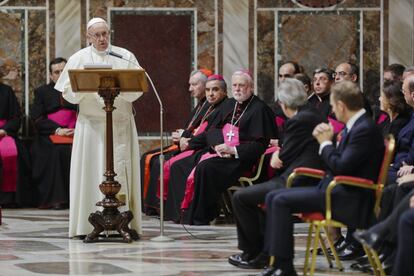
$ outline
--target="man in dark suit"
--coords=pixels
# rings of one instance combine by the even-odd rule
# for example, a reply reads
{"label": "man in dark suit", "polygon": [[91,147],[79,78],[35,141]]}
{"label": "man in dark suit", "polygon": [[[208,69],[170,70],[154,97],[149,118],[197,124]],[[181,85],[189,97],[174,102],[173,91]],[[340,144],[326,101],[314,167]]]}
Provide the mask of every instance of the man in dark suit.
{"label": "man in dark suit", "polygon": [[319,123],[323,122],[321,115],[314,109],[306,106],[307,100],[307,95],[305,91],[304,86],[299,80],[289,78],[281,82],[278,91],[278,101],[284,113],[288,119],[285,125],[285,135],[281,146],[281,150],[273,153],[271,164],[273,168],[277,169],[276,173],[277,175],[268,181],[241,189],[233,195],[232,201],[235,219],[236,218],[239,247],[243,252],[229,257],[229,263],[242,268],[263,268],[268,262],[268,256],[264,254],[260,254],[263,248],[264,239],[263,235],[264,221],[264,213],[258,205],[263,204],[267,193],[272,190],[285,188],[286,182],[288,177],[295,168],[303,166],[318,169],[322,169],[322,163],[318,153],[318,144],[316,140],[312,135],[312,131]]}
{"label": "man in dark suit", "polygon": [[[295,187],[291,189],[271,191],[266,196],[266,201],[267,214],[266,219],[265,244],[264,251],[275,257],[275,262],[264,271],[262,275],[296,275],[293,265],[294,248],[293,225],[292,214],[304,212],[325,212],[325,191],[332,178],[337,175],[346,175],[365,178],[375,181],[378,175],[383,157],[384,147],[382,134],[373,121],[367,115],[363,105],[363,99],[360,90],[356,84],[348,81],[344,81],[332,86],[330,99],[332,108],[338,120],[346,124],[340,143],[336,149],[332,143],[333,133],[333,127],[325,123],[320,124],[314,129],[313,134],[320,144],[319,154],[327,166],[326,176],[320,182],[317,187]],[[367,227],[373,213],[374,193],[367,190],[346,186],[338,186],[332,192],[332,218],[340,221],[351,227],[360,228]]]}
{"label": "man in dark suit", "polygon": [[414,195],[410,201],[410,209],[404,212],[402,216],[399,221],[398,234],[398,247],[397,254],[393,275],[412,275],[414,268],[414,264],[412,260],[414,249]]}

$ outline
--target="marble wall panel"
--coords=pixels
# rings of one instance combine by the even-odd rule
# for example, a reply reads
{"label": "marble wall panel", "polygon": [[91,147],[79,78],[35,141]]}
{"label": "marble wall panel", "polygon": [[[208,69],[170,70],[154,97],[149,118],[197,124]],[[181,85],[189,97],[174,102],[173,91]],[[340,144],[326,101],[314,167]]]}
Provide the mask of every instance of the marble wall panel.
{"label": "marble wall panel", "polygon": [[223,20],[223,75],[227,82],[231,82],[231,76],[234,71],[240,68],[248,68],[249,64],[249,39],[248,35],[249,25],[249,9],[249,1],[247,0],[240,1],[224,0],[223,3],[223,11],[224,15]]}
{"label": "marble wall panel", "polygon": [[28,27],[29,27],[28,31],[29,43],[30,47],[28,48],[29,52],[29,86],[30,104],[32,101],[34,96],[33,94],[33,90],[49,81],[46,78],[46,71],[48,70],[46,64],[46,10],[29,10],[28,13],[29,21]]}
{"label": "marble wall panel", "polygon": [[263,8],[302,8],[311,7],[315,8],[330,7],[336,3],[339,3],[336,7],[343,8],[351,8],[357,7],[355,8],[364,7],[380,7],[381,3],[381,0],[336,0],[338,1],[333,0],[329,1],[325,0],[295,0],[297,1],[289,0],[258,0],[258,7]]}
{"label": "marble wall panel", "polygon": [[396,63],[400,63],[409,66],[414,65],[414,31],[413,33],[414,25],[414,1],[410,0],[400,0],[398,1],[390,1],[389,4],[389,64]]}
{"label": "marble wall panel", "polygon": [[293,8],[297,6],[297,5],[290,0],[257,0],[257,4],[258,8],[279,8],[277,7]]}
{"label": "marble wall panel", "polygon": [[299,12],[295,13],[287,12],[280,12],[279,17],[278,58],[278,67],[282,61],[293,60],[297,62],[303,66],[307,74],[311,75],[314,70],[319,67],[326,67],[333,68],[338,62],[346,60],[358,61],[359,57],[359,33],[358,28],[359,12],[343,12],[339,13],[333,12],[319,12],[315,13],[305,12]]}
{"label": "marble wall panel", "polygon": [[24,81],[22,73],[24,70],[24,26],[24,11],[9,10],[6,12],[0,12],[0,35],[1,39],[0,50],[0,75],[2,75],[1,81],[6,84],[11,86],[15,92],[20,103],[22,103],[24,98]]}
{"label": "marble wall panel", "polygon": [[81,48],[81,36],[85,36],[83,32],[82,34],[80,29],[81,21],[81,17],[80,13],[81,5],[80,1],[67,1],[57,0],[55,9],[50,9],[51,11],[56,12],[56,16],[51,16],[51,18],[56,18],[54,25],[51,21],[51,26],[55,26],[56,32],[53,30],[50,34],[56,34],[56,39],[53,39],[51,45],[56,46],[56,51],[50,51],[53,53],[53,57],[62,57],[69,58],[70,56]]}
{"label": "marble wall panel", "polygon": [[11,6],[29,7],[38,6],[46,6],[46,0],[10,0],[4,5]]}
{"label": "marble wall panel", "polygon": [[380,21],[380,12],[375,11],[363,12],[363,76],[364,74],[363,91],[367,97],[374,106],[379,104],[380,83],[381,65],[381,56],[380,49],[379,45],[381,44]]}
{"label": "marble wall panel", "polygon": [[258,70],[257,75],[257,95],[267,103],[272,103],[274,100],[274,93],[275,67],[274,69],[275,39],[274,24],[275,20],[273,11],[259,11],[257,14],[257,66]]}

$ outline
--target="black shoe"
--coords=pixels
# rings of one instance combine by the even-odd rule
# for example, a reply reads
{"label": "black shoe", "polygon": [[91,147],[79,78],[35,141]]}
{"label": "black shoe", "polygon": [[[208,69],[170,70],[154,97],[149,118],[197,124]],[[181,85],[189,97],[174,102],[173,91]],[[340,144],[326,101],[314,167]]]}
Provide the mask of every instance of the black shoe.
{"label": "black shoe", "polygon": [[297,276],[297,274],[294,268],[288,269],[287,270],[279,268],[273,267],[269,267],[263,271],[260,275],[263,276]]}
{"label": "black shoe", "polygon": [[239,267],[240,263],[243,262],[247,263],[249,261],[253,259],[253,258],[250,254],[246,253],[242,252],[244,253],[231,255],[228,259],[228,262],[233,265]]}
{"label": "black shoe", "polygon": [[[393,253],[389,255],[383,254],[379,255],[379,260],[380,258],[382,268],[387,276],[392,274],[393,266],[395,259],[395,252]],[[359,267],[361,272],[373,274],[373,270],[369,262],[367,265]]]}
{"label": "black shoe", "polygon": [[338,253],[345,249],[348,245],[347,241],[346,243],[345,236],[344,238],[341,234],[341,236],[334,244],[335,249],[337,253]]}
{"label": "black shoe", "polygon": [[[345,238],[341,235],[334,243],[335,250],[338,252],[340,251],[340,248],[344,247],[346,243],[345,242]],[[318,248],[317,251],[317,255],[323,255],[323,251],[322,248]],[[329,255],[332,255],[332,253],[329,247],[327,247],[327,251]],[[310,252],[312,255],[312,250]]]}
{"label": "black shoe", "polygon": [[239,267],[245,269],[262,269],[266,267],[269,263],[269,257],[267,254],[261,253],[256,257],[248,261],[241,261],[238,266]]}
{"label": "black shoe", "polygon": [[378,234],[368,230],[366,231],[356,231],[353,235],[356,240],[362,244],[367,246],[375,250],[377,250],[380,244],[380,238]]}
{"label": "black shoe", "polygon": [[338,253],[338,255],[339,259],[344,261],[347,260],[353,260],[364,255],[365,253],[362,247],[353,243],[352,243],[348,245],[348,246]]}
{"label": "black shoe", "polygon": [[351,269],[355,270],[362,271],[361,269],[362,267],[370,264],[367,255],[365,255],[361,257],[355,259],[355,263],[352,263],[350,267]]}

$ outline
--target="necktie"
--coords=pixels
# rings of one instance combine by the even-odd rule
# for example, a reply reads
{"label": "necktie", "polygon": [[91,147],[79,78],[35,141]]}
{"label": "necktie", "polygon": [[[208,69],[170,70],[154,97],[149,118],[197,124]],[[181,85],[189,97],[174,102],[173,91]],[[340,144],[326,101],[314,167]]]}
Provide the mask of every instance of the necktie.
{"label": "necktie", "polygon": [[348,131],[347,127],[346,127],[342,130],[340,139],[339,143],[340,145],[343,144],[343,143],[345,140],[348,133]]}

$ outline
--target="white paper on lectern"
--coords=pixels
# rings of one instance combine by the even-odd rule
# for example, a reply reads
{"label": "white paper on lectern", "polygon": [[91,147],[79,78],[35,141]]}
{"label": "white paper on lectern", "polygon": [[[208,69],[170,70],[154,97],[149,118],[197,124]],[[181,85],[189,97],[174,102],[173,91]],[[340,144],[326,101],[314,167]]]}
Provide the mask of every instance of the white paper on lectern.
{"label": "white paper on lectern", "polygon": [[99,63],[86,63],[88,64],[84,64],[84,69],[112,69],[112,65],[111,64]]}

